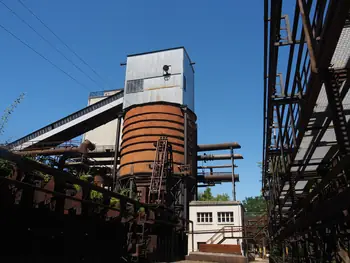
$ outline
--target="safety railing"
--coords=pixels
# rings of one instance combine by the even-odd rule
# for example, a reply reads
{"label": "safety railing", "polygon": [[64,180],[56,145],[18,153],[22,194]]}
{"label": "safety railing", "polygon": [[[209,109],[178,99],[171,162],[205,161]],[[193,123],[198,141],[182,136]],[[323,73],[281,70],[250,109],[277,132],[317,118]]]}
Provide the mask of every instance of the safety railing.
{"label": "safety railing", "polygon": [[206,243],[209,244],[218,244],[222,242],[224,240],[228,238],[233,238],[235,237],[234,233],[237,232],[242,232],[243,230],[243,228],[242,227],[232,226],[224,226],[209,239],[208,239]]}

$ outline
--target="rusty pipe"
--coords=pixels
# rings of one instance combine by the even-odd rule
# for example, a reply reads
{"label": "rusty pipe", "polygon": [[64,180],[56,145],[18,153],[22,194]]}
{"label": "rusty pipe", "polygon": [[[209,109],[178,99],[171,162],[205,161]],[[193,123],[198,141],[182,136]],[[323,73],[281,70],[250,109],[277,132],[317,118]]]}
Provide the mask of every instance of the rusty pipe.
{"label": "rusty pipe", "polygon": [[317,73],[318,73],[317,65],[316,60],[314,49],[313,46],[314,48],[312,37],[311,26],[308,14],[304,11],[305,1],[303,0],[297,0],[298,4],[300,13],[302,19],[302,23],[305,37],[307,44],[311,65],[312,72]]}
{"label": "rusty pipe", "polygon": [[[231,163],[230,165],[223,165],[207,166],[199,166],[198,169],[208,169],[223,168],[232,168],[232,167]],[[233,166],[236,168],[239,166],[235,165]]]}
{"label": "rusty pipe", "polygon": [[232,148],[235,149],[239,149],[242,147],[236,142],[228,142],[230,143],[212,144],[202,144],[197,146],[197,150],[198,152],[203,151],[223,150]]}
{"label": "rusty pipe", "polygon": [[54,155],[59,155],[67,153],[78,153],[85,154],[89,151],[93,151],[95,148],[95,144],[92,143],[88,140],[84,140],[84,142],[78,147],[69,147],[61,148],[45,149],[41,150],[23,151],[19,151],[15,153],[22,156],[30,156],[41,155],[45,156]]}
{"label": "rusty pipe", "polygon": [[[228,173],[220,173],[206,174],[208,173],[202,174],[198,174],[197,176],[197,180],[201,182],[209,181],[220,182],[232,182],[232,176],[231,172],[226,172]],[[235,182],[239,182],[239,174],[234,174],[234,180]]]}
{"label": "rusty pipe", "polygon": [[[216,160],[231,160],[231,154],[221,154],[217,155],[211,154],[208,155],[204,154],[205,155],[201,155],[197,156],[197,160],[209,161]],[[236,159],[243,159],[243,156],[240,154],[234,154],[233,158]]]}

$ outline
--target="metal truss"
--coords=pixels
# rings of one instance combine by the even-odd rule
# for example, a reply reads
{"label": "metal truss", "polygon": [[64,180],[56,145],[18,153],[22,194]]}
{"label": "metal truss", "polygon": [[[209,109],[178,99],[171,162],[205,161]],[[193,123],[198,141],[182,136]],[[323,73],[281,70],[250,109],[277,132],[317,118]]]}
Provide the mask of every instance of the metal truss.
{"label": "metal truss", "polygon": [[[287,10],[285,5],[287,1],[277,0],[265,0],[264,11],[264,115],[263,168],[262,189],[268,205],[270,250],[272,257],[276,262],[348,262],[350,245],[349,240],[350,234],[348,209],[350,208],[349,197],[350,136],[349,131],[350,82],[349,78],[350,36],[349,20],[350,0],[296,0],[294,10]],[[290,16],[286,11],[293,11]]]}

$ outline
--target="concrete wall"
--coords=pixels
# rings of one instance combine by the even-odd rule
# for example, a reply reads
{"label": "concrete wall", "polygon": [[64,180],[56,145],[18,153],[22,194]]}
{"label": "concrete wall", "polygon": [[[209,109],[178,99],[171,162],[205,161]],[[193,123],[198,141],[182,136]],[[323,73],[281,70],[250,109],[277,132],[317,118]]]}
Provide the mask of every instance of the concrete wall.
{"label": "concrete wall", "polygon": [[[231,227],[235,231],[239,230],[239,227],[242,227],[242,220],[244,211],[242,205],[238,202],[234,202],[228,201],[226,205],[225,202],[215,202],[211,205],[206,205],[209,203],[204,201],[202,206],[200,201],[190,202],[189,214],[190,218],[194,223],[194,247],[192,250],[192,236],[193,235],[189,234],[188,239],[188,252],[194,251],[198,251],[198,242],[207,242],[215,233],[195,233],[198,231],[219,230],[226,226]],[[237,244],[242,245],[242,241],[241,237],[243,236],[243,232],[239,231],[240,232],[225,233],[226,240],[221,244]],[[218,212],[231,212],[232,210],[234,218],[232,223],[228,223],[218,222]],[[205,212],[212,213],[212,222],[197,222],[197,213],[207,213]],[[217,242],[221,239],[220,237]]]}

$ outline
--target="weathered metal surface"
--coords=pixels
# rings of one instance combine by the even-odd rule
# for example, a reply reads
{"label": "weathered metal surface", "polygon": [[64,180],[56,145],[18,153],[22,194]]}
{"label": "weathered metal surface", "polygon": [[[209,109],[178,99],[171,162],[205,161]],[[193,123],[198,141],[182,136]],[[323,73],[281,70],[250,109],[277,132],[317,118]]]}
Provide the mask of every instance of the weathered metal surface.
{"label": "weathered metal surface", "polygon": [[[203,154],[205,155],[200,155],[196,157],[198,158],[196,159],[205,161],[218,160],[231,160],[231,154],[216,154],[218,155],[211,154],[207,154],[209,155]],[[240,154],[235,154],[233,155],[234,159],[243,159],[243,156]]]}
{"label": "weathered metal surface", "polygon": [[[285,37],[282,32],[289,27],[282,27],[281,19],[284,1],[265,0],[265,20],[264,117],[263,194],[268,202],[269,225],[268,229],[274,258],[279,258],[287,262],[326,262],[341,261],[339,251],[349,248],[349,226],[344,222],[348,221],[348,207],[345,202],[349,191],[349,113],[347,109],[349,88],[349,76],[348,71],[349,51],[345,48],[349,45],[348,32],[350,2],[345,0],[334,1],[318,0],[309,1],[301,0],[295,1],[295,5],[292,34],[288,34],[290,49],[280,49],[280,41]],[[287,68],[282,68],[277,54],[286,51],[289,57]],[[287,72],[285,82],[281,77],[278,72]]]}
{"label": "weathered metal surface", "polygon": [[79,147],[63,147],[51,149],[35,150],[20,151],[16,152],[17,154],[25,156],[32,156],[39,155],[43,156],[56,155],[60,155],[66,153],[78,153],[85,154],[89,152],[87,151],[92,151],[95,149],[95,145],[91,142],[89,140],[85,140]]}
{"label": "weathered metal surface", "polygon": [[[223,165],[207,166],[199,166],[198,169],[208,169],[223,168],[232,168],[232,165],[230,164],[228,165]],[[239,167],[237,166],[235,165],[235,167]]]}
{"label": "weathered metal surface", "polygon": [[233,148],[234,149],[239,149],[242,147],[236,142],[230,142],[232,143],[228,143],[212,144],[202,144],[197,146],[197,151],[206,151],[221,150]]}
{"label": "weathered metal surface", "polygon": [[[166,136],[173,149],[173,158],[175,173],[178,169],[177,165],[183,165],[185,160],[184,155],[184,113],[180,107],[168,104],[152,104],[134,107],[126,112],[124,120],[123,135],[121,147],[120,172],[120,176],[130,175],[135,174],[150,175],[152,171],[150,165],[153,163],[155,154],[154,142],[158,140],[160,136]],[[195,115],[189,111],[189,121],[193,123],[188,129],[192,129],[194,134],[193,126],[196,119]],[[195,145],[190,145],[193,152]]]}
{"label": "weathered metal surface", "polygon": [[[206,182],[210,181],[217,182],[232,182],[232,174],[229,172],[225,173],[221,173],[203,174],[198,174],[197,179],[200,182]],[[239,182],[239,175],[237,174],[234,175],[235,182]]]}
{"label": "weathered metal surface", "polygon": [[[3,231],[2,236],[8,240],[17,239],[19,235],[24,242],[17,242],[15,247],[21,251],[16,254],[11,250],[1,253],[0,258],[7,261],[11,255],[11,260],[22,259],[26,254],[26,259],[47,260],[52,254],[53,249],[61,254],[54,258],[61,261],[71,261],[72,257],[78,262],[90,259],[105,261],[111,259],[119,261],[138,260],[148,258],[157,261],[173,261],[181,258],[185,253],[181,245],[184,241],[178,242],[184,233],[177,230],[179,217],[175,217],[174,212],[164,207],[152,207],[120,194],[114,193],[100,187],[103,181],[101,177],[97,176],[93,184],[79,179],[68,173],[20,156],[0,148],[0,158],[14,162],[13,174],[7,177],[0,177],[0,222],[12,227],[7,231]],[[92,244],[91,251],[77,250],[78,246],[66,246],[71,240],[87,247]],[[37,183],[45,179],[35,176],[35,171],[50,177],[47,183]],[[147,241],[155,237],[156,242],[149,248]],[[120,201],[118,205],[111,205],[111,198],[115,198]],[[101,197],[91,196],[92,191],[99,193]],[[141,238],[138,231],[141,226],[144,230]],[[118,245],[117,251],[110,248],[116,244]],[[43,252],[42,247],[51,246]],[[101,255],[101,250],[110,249]],[[7,247],[14,247],[12,241]],[[34,216],[40,213],[40,219]],[[27,243],[33,244],[28,248]],[[98,244],[92,240],[99,240]],[[73,227],[74,223],[80,226]],[[97,252],[92,248],[98,248]]]}
{"label": "weathered metal surface", "polygon": [[147,103],[162,102],[167,102],[176,103],[180,105],[186,105],[194,112],[194,72],[192,68],[190,60],[184,48],[175,48],[175,49],[156,51],[151,53],[139,54],[128,56],[127,60],[124,103],[123,108],[126,109],[133,106]]}

